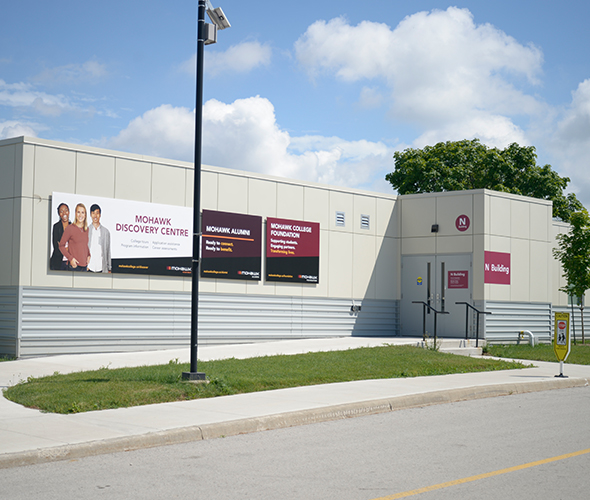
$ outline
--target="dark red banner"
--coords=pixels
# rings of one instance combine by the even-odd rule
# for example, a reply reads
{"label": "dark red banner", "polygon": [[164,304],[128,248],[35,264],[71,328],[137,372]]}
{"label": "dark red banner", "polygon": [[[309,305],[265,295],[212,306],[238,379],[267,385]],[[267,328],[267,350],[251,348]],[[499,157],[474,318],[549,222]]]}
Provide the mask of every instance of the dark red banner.
{"label": "dark red banner", "polygon": [[468,271],[466,270],[464,271],[448,271],[448,289],[465,289],[469,288],[468,283]]}
{"label": "dark red banner", "polygon": [[267,218],[266,245],[266,281],[313,283],[319,283],[319,247],[320,223],[274,218]]}
{"label": "dark red banner", "polygon": [[262,219],[260,216],[256,216],[207,210],[203,210],[202,223],[201,277],[247,280],[261,280]]}
{"label": "dark red banner", "polygon": [[503,253],[499,252],[485,251],[484,262],[484,283],[493,284],[505,284],[510,285],[510,273],[511,259],[510,253]]}

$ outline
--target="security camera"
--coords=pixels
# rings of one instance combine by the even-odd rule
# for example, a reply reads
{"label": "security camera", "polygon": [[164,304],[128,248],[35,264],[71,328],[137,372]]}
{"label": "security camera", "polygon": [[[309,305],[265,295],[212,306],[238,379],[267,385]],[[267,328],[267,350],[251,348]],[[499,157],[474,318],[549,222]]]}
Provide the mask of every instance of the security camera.
{"label": "security camera", "polygon": [[224,13],[221,7],[211,9],[207,9],[207,13],[210,19],[215,26],[220,30],[222,30],[231,26]]}

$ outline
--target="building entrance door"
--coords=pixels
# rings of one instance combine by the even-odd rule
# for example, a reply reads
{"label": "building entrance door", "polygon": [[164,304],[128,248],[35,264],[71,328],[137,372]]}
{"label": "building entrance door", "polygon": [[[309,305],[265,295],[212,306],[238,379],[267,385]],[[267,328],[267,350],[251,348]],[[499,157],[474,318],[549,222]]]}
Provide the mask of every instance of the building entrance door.
{"label": "building entrance door", "polygon": [[[401,307],[401,336],[423,336],[423,305],[412,302],[423,301],[436,310],[449,314],[437,314],[437,336],[446,337],[463,338],[465,334],[465,305],[455,305],[456,302],[472,302],[472,254],[455,254],[451,255],[424,256],[420,255],[402,256],[401,288],[402,292]],[[427,310],[425,317],[425,326],[428,337],[434,337],[434,312]]]}

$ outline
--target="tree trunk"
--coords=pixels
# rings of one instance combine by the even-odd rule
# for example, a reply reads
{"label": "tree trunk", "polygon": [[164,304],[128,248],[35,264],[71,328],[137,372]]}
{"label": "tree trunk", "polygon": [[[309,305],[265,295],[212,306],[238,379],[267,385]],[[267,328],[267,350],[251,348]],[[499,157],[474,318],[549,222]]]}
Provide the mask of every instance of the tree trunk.
{"label": "tree trunk", "polygon": [[585,344],[584,327],[583,311],[584,309],[583,305],[580,306],[581,313],[581,317],[582,335],[582,344]]}

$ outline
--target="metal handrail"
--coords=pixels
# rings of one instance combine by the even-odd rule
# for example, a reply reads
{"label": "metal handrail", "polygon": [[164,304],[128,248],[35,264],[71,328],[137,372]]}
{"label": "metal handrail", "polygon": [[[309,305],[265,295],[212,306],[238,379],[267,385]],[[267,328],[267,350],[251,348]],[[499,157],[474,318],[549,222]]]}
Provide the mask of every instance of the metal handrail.
{"label": "metal handrail", "polygon": [[481,311],[476,308],[467,302],[455,302],[456,305],[462,304],[466,305],[466,324],[465,339],[468,340],[468,334],[469,308],[473,309],[477,313],[476,328],[476,347],[478,347],[479,335],[479,314],[492,314],[491,312],[485,311]]}
{"label": "metal handrail", "polygon": [[435,313],[434,320],[434,344],[436,347],[437,337],[437,318],[438,314],[449,314],[449,311],[438,311],[429,304],[423,301],[412,301],[412,303],[423,304],[423,341],[426,342],[426,308],[427,308]]}

